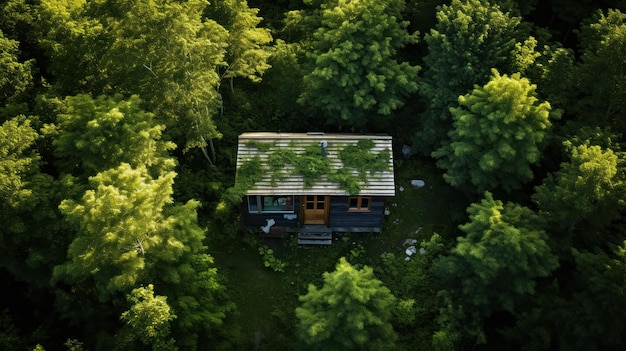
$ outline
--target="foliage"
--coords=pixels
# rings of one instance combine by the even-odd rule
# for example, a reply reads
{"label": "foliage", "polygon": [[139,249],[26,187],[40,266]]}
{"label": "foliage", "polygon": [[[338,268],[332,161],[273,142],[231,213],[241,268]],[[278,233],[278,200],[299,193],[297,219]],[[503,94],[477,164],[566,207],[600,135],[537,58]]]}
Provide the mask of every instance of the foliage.
{"label": "foliage", "polygon": [[605,12],[598,10],[590,20],[584,22],[580,32],[582,51],[581,62],[577,71],[579,99],[575,107],[578,117],[590,125],[597,126],[611,125],[617,132],[622,133],[626,132],[626,125],[623,120],[626,112],[626,98],[624,82],[626,71],[623,64],[623,58],[626,54],[626,15],[618,10],[609,10]]}
{"label": "foliage", "polygon": [[336,0],[321,3],[321,25],[313,34],[312,49],[306,54],[311,66],[303,81],[304,87],[299,102],[316,108],[324,112],[329,121],[339,125],[362,126],[370,119],[369,114],[387,115],[402,106],[404,97],[418,90],[416,80],[419,67],[413,66],[407,62],[398,62],[396,58],[398,50],[406,45],[417,42],[417,33],[409,34],[406,29],[409,22],[400,20],[404,5],[403,0],[388,0],[383,2],[371,0],[359,1]]}
{"label": "foliage", "polygon": [[129,328],[129,333],[130,338],[137,338],[142,343],[147,346],[151,346],[152,350],[177,350],[170,335],[170,321],[176,318],[167,302],[167,298],[163,296],[154,296],[154,286],[150,284],[146,287],[135,288],[126,298],[131,305],[130,309],[122,313],[120,319],[124,321]]}
{"label": "foliage", "polygon": [[50,278],[51,266],[64,259],[67,241],[66,236],[62,235],[64,226],[56,209],[59,194],[64,191],[50,176],[40,173],[41,157],[36,149],[36,143],[42,139],[31,125],[31,119],[21,116],[6,121],[0,125],[0,219],[3,224],[0,237],[0,266],[33,286],[46,287]]}
{"label": "foliage", "polygon": [[266,28],[257,28],[263,18],[257,16],[259,9],[250,8],[246,0],[225,0],[211,3],[204,12],[205,16],[214,20],[225,28],[228,34],[228,46],[225,58],[227,65],[220,77],[232,80],[236,77],[243,77],[255,82],[259,82],[264,72],[271,67],[267,62],[272,52],[268,46],[272,39],[270,30]]}
{"label": "foliage", "polygon": [[294,165],[298,156],[294,151],[289,148],[282,148],[273,150],[268,156],[266,161],[270,172],[272,184],[276,184],[276,182],[282,180],[287,173],[288,173],[286,169],[287,165]]}
{"label": "foliage", "polygon": [[284,272],[285,266],[286,268],[286,263],[283,262],[278,258],[274,256],[274,251],[266,245],[258,247],[258,251],[262,258],[263,258],[264,266],[270,268],[276,272]]}
{"label": "foliage", "polygon": [[19,329],[17,327],[11,317],[8,309],[3,309],[5,310],[0,311],[0,344],[3,350],[12,351],[16,351],[21,349],[26,345],[22,345],[23,341],[20,335]]}
{"label": "foliage", "polygon": [[266,142],[260,142],[253,140],[247,140],[244,145],[248,148],[252,148],[256,149],[260,152],[267,152],[276,145],[274,144],[276,143]]}
{"label": "foliage", "polygon": [[511,68],[517,57],[511,54],[516,51],[516,43],[527,38],[520,25],[521,18],[505,13],[497,6],[486,0],[454,0],[448,5],[442,5],[437,13],[437,24],[423,37],[428,46],[428,53],[424,58],[424,78],[420,86],[420,93],[427,105],[426,111],[419,116],[423,127],[417,134],[416,145],[427,154],[448,142],[446,134],[452,127],[452,119],[449,109],[455,106],[460,95],[468,94],[474,85],[483,85],[489,81],[491,70],[495,68],[500,72],[511,73]]}
{"label": "foliage", "polygon": [[313,143],[305,146],[303,152],[297,156],[293,163],[294,169],[293,173],[302,175],[305,187],[309,188],[313,186],[322,176],[330,173],[330,159],[321,155],[321,150],[318,144]]}
{"label": "foliage", "polygon": [[480,276],[462,282],[464,293],[475,305],[490,309],[498,307],[513,311],[515,303],[511,296],[529,294],[534,292],[534,278],[547,276],[558,265],[546,242],[547,236],[540,226],[541,221],[536,214],[527,208],[514,204],[503,206],[502,202],[494,199],[488,191],[480,204],[473,204],[468,210],[471,222],[459,227],[468,236],[458,239],[458,246],[452,250],[453,255],[460,257],[472,268],[468,269]]}
{"label": "foliage", "polygon": [[623,333],[626,323],[620,312],[626,307],[626,299],[623,292],[626,281],[626,241],[618,245],[613,245],[609,253],[598,251],[572,250],[576,261],[576,279],[578,284],[571,298],[559,298],[557,316],[561,317],[557,323],[561,326],[557,337],[561,348],[581,347],[589,350],[620,349],[626,345],[626,340]]}
{"label": "foliage", "polygon": [[372,269],[366,266],[361,269],[356,269],[343,258],[341,258],[334,272],[324,273],[324,285],[319,289],[313,285],[309,285],[307,294],[299,298],[302,305],[296,309],[296,314],[299,320],[298,332],[301,339],[311,350],[346,349],[377,350],[385,350],[394,349],[394,342],[397,337],[389,321],[396,299],[382,283],[374,277]]}
{"label": "foliage", "polygon": [[548,102],[539,102],[535,92],[536,86],[518,74],[510,76],[500,74],[494,70],[491,80],[483,87],[476,86],[472,93],[459,97],[459,107],[450,110],[454,120],[454,127],[449,133],[451,143],[433,152],[433,156],[439,159],[437,165],[446,170],[444,177],[449,184],[458,187],[469,186],[479,192],[499,188],[509,192],[520,187],[525,182],[533,179],[533,173],[529,165],[535,164],[539,161],[543,142],[551,123],[549,119],[551,107]]}
{"label": "foliage", "polygon": [[39,137],[38,133],[30,126],[30,121],[22,116],[4,122],[0,127],[0,198],[2,202],[2,208],[6,211],[5,205],[9,207],[16,206],[26,198],[30,196],[32,192],[25,183],[26,175],[31,174],[38,169],[39,156],[32,149],[33,145]]}
{"label": "foliage", "polygon": [[76,175],[94,175],[99,171],[114,167],[124,162],[134,167],[144,165],[150,173],[156,175],[173,168],[175,164],[168,152],[176,147],[172,142],[162,140],[162,134],[165,128],[155,120],[154,115],[141,109],[141,100],[135,95],[125,100],[119,94],[113,97],[103,96],[94,99],[87,95],[69,96],[62,102],[55,127],[48,126],[48,133],[55,136],[53,143],[58,160],[59,167]]}
{"label": "foliage", "polygon": [[0,107],[4,107],[7,103],[18,102],[25,92],[30,88],[33,79],[32,74],[34,60],[28,60],[24,62],[19,62],[19,56],[20,52],[18,48],[19,43],[6,37],[0,29]]}
{"label": "foliage", "polygon": [[361,180],[366,181],[368,174],[372,175],[376,172],[380,172],[389,170],[390,151],[387,149],[381,151],[375,154],[370,151],[375,145],[373,141],[369,139],[360,139],[356,145],[348,145],[341,150],[339,154],[343,164],[346,167],[355,169],[358,173]]}
{"label": "foliage", "polygon": [[[560,349],[615,350],[624,348],[624,204],[625,194],[622,143],[626,128],[624,113],[625,1],[419,0],[304,0],[142,1],[116,0],[0,0],[0,269],[2,273],[4,305],[0,306],[0,343],[2,349],[67,350],[136,349],[225,350],[252,348],[252,332],[265,333],[258,350],[307,348],[298,338],[297,295],[306,295],[307,284],[319,285],[341,255],[372,268],[396,300],[386,305],[384,326],[392,325],[399,337],[369,336],[401,349]],[[398,190],[381,234],[345,235],[328,247],[301,247],[293,236],[284,245],[265,250],[260,266],[258,245],[248,251],[236,246],[238,213],[219,198],[237,203],[260,176],[277,184],[295,169],[298,157],[292,149],[260,144],[264,156],[241,167],[235,187],[225,190],[234,180],[237,134],[252,130],[302,132],[307,130],[389,132],[400,146],[416,135],[412,155],[393,159]],[[469,221],[462,215],[477,189],[468,177],[462,194],[446,184],[429,156],[433,150],[449,148],[444,160],[455,158],[448,132],[458,128],[454,118],[474,114],[474,121],[489,124],[488,116],[458,105],[458,98],[489,82],[492,67],[510,79],[515,73],[535,84],[536,102],[550,101],[552,117],[564,110],[564,120],[551,129],[531,128],[544,138],[530,153],[541,154],[541,162],[530,161],[512,138],[517,168],[501,160],[495,182],[501,201],[472,204]],[[366,159],[386,156],[352,146],[332,153],[347,153],[343,168],[320,175],[353,195],[359,192],[369,172]],[[493,123],[499,130],[465,134],[485,142],[517,131],[514,125]],[[405,262],[402,243],[407,236],[421,240],[426,252]],[[540,183],[533,198],[537,213],[509,201],[528,204],[531,187]],[[504,85],[491,91],[491,99],[508,96]],[[344,333],[355,319],[347,319],[331,332]],[[407,185],[418,176],[428,185],[418,190]],[[457,240],[456,224],[462,221],[465,238]],[[560,268],[550,272],[554,258],[550,251],[558,254]],[[283,270],[280,275],[264,268],[266,262]],[[500,151],[499,144],[491,143],[483,154]],[[469,160],[466,167],[480,169],[478,157]],[[364,307],[339,300],[337,308]],[[320,158],[318,145],[310,145],[311,157]],[[416,62],[426,68],[420,84]],[[417,30],[426,34],[424,43],[417,43]],[[209,251],[219,257],[219,275]],[[456,239],[453,250],[441,238]],[[342,296],[363,290],[356,284]],[[421,99],[413,99],[417,81]],[[230,297],[238,301],[239,317]],[[347,283],[337,278],[334,287]]]}
{"label": "foliage", "polygon": [[84,350],[83,345],[83,343],[78,340],[74,339],[67,339],[65,343],[63,344],[67,347],[67,351],[82,351]]}
{"label": "foliage", "polygon": [[557,44],[553,45],[545,45],[544,49],[536,59],[532,66],[525,74],[529,79],[537,84],[537,92],[539,96],[550,102],[553,107],[568,109],[575,104],[576,86],[576,79],[578,78],[570,73],[575,70],[575,63],[574,52],[570,49],[561,47]]}
{"label": "foliage", "polygon": [[579,223],[584,225],[585,221],[593,228],[601,228],[620,216],[620,211],[624,206],[624,197],[626,193],[626,183],[624,183],[624,174],[621,168],[623,161],[621,154],[616,153],[609,149],[604,149],[597,145],[591,145],[587,142],[580,145],[574,145],[569,142],[565,142],[565,147],[571,158],[566,162],[562,163],[559,170],[547,176],[542,185],[536,187],[533,199],[544,214],[557,228],[568,229]]}
{"label": "foliage", "polygon": [[[447,318],[452,319],[465,318],[475,327],[480,328],[485,318],[497,311],[504,311],[515,314],[524,299],[535,293],[536,279],[548,276],[558,265],[556,257],[552,254],[547,242],[548,237],[541,227],[541,218],[529,209],[516,204],[509,203],[505,205],[500,201],[494,199],[491,193],[486,192],[482,201],[471,205],[467,211],[471,221],[459,227],[467,236],[458,238],[456,247],[452,249],[450,255],[443,256],[434,263],[434,272],[451,298],[451,304],[466,311],[455,312]],[[453,312],[457,307],[450,307]],[[477,341],[485,342],[480,337]]]}
{"label": "foliage", "polygon": [[154,112],[176,140],[183,140],[185,148],[206,147],[206,139],[220,137],[212,119],[221,104],[218,88],[222,77],[218,73],[219,67],[227,67],[226,78],[242,75],[255,80],[268,67],[265,61],[269,55],[264,48],[271,39],[268,30],[255,28],[260,20],[244,1],[230,1],[222,5],[231,10],[227,30],[214,20],[203,16],[209,2],[202,0],[179,2],[162,0],[146,2],[100,0],[92,2],[72,2],[60,4],[53,0],[45,0],[38,7],[38,14],[41,20],[36,23],[40,36],[40,43],[52,60],[51,69],[60,90],[66,93],[74,93],[81,88],[95,94],[116,92],[128,96],[138,94],[150,111]]}
{"label": "foliage", "polygon": [[257,155],[242,164],[237,171],[235,185],[224,192],[223,198],[226,203],[232,205],[240,203],[248,190],[253,189],[257,181],[262,178],[265,173],[265,170],[261,164],[261,160]]}
{"label": "foliage", "polygon": [[96,296],[102,301],[116,300],[118,293],[128,293],[136,286],[144,282],[149,282],[160,288],[159,294],[167,297],[178,318],[172,324],[172,332],[178,348],[193,349],[208,339],[209,331],[220,324],[232,307],[221,295],[222,288],[217,281],[217,271],[212,266],[212,258],[207,254],[203,245],[204,233],[197,223],[197,201],[191,201],[183,205],[171,206],[172,183],[176,173],[168,172],[153,180],[145,166],[132,167],[122,162],[118,167],[103,171],[90,178],[90,187],[79,201],[64,200],[59,207],[77,234],[68,249],[68,261],[54,268],[53,283],[64,282]]}
{"label": "foliage", "polygon": [[81,201],[66,200],[61,203],[60,209],[77,231],[78,235],[69,247],[68,254],[69,262],[55,268],[54,276],[58,279],[65,279],[70,282],[78,282],[90,277],[94,279],[97,290],[102,299],[106,299],[118,291],[125,291],[136,284],[145,267],[145,255],[163,245],[167,246],[168,255],[179,255],[183,248],[182,243],[172,240],[164,240],[162,232],[166,223],[163,213],[163,207],[171,201],[171,185],[175,175],[172,171],[157,179],[151,179],[145,167],[132,168],[129,164],[122,163],[119,167],[102,172],[90,179],[91,189],[86,191]]}

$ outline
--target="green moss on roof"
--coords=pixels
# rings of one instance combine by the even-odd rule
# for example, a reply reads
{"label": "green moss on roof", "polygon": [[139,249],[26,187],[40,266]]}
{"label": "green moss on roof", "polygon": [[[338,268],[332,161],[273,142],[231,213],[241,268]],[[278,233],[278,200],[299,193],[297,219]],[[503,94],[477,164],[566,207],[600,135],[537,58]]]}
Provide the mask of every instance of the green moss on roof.
{"label": "green moss on roof", "polygon": [[302,153],[295,152],[296,144],[292,141],[287,148],[278,147],[274,142],[262,142],[251,140],[245,142],[246,147],[257,149],[259,153],[266,153],[265,165],[261,165],[261,159],[257,156],[243,162],[238,171],[236,188],[241,188],[253,189],[255,183],[261,180],[269,173],[272,186],[277,186],[278,182],[291,175],[299,175],[303,177],[304,186],[308,189],[312,187],[325,176],[329,181],[337,183],[339,188],[352,195],[358,194],[362,188],[361,183],[366,183],[369,177],[373,176],[377,172],[383,172],[391,169],[390,160],[390,150],[386,149],[374,154],[371,150],[376,145],[371,139],[359,139],[356,145],[346,145],[339,152],[339,158],[344,165],[340,169],[331,170],[331,159],[322,155],[319,143],[311,143],[305,144]]}

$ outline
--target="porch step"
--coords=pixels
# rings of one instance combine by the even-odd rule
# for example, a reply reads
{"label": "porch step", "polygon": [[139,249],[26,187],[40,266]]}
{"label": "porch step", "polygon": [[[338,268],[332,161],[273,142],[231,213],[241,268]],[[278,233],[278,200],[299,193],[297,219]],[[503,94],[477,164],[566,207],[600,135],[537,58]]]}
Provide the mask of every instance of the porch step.
{"label": "porch step", "polygon": [[306,239],[317,240],[332,239],[332,233],[300,233],[298,236],[299,239]]}
{"label": "porch step", "polygon": [[332,229],[325,226],[305,226],[300,229],[298,235],[298,244],[303,245],[332,245]]}
{"label": "porch step", "polygon": [[330,245],[332,244],[332,240],[329,239],[325,240],[305,239],[300,239],[299,237],[298,242],[298,244],[301,245]]}
{"label": "porch step", "polygon": [[327,227],[323,225],[307,225],[300,228],[299,231],[300,234],[327,234],[332,235],[332,229]]}

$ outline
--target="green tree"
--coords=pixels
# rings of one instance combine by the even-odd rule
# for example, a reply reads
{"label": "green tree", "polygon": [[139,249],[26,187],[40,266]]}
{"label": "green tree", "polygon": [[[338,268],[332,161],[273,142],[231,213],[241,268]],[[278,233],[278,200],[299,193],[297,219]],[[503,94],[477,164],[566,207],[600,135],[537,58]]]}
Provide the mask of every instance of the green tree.
{"label": "green tree", "polygon": [[[535,293],[536,279],[548,276],[558,265],[557,259],[551,252],[547,242],[548,237],[541,227],[542,222],[539,216],[529,209],[516,204],[509,203],[505,205],[500,201],[494,199],[491,193],[486,192],[483,200],[470,206],[467,211],[470,218],[469,222],[458,227],[467,235],[457,239],[458,243],[449,256],[443,256],[434,263],[433,270],[450,297],[448,310],[443,310],[441,320],[464,318],[472,325],[480,327],[486,317],[497,311],[504,311],[514,314],[518,313],[523,301]],[[484,341],[484,335],[477,340]],[[446,334],[446,328],[441,332]]]}
{"label": "green tree", "polygon": [[56,125],[47,129],[48,134],[54,137],[53,143],[57,159],[57,164],[61,172],[79,175],[94,175],[100,171],[115,167],[124,162],[134,167],[144,164],[155,176],[174,167],[174,161],[167,153],[176,146],[171,142],[161,140],[165,126],[158,123],[153,114],[143,111],[141,107],[141,101],[135,94],[125,101],[120,94],[113,97],[101,96],[94,99],[87,95],[69,96],[61,102],[57,117]]}
{"label": "green tree", "polygon": [[469,94],[459,97],[459,107],[450,109],[454,122],[454,127],[449,133],[451,143],[442,147],[431,155],[439,159],[437,165],[446,170],[444,177],[447,182],[456,187],[469,186],[479,192],[500,188],[509,191],[518,188],[525,182],[534,178],[530,165],[538,163],[541,155],[541,148],[548,129],[551,125],[550,119],[551,105],[547,102],[539,102],[535,92],[536,86],[516,73],[510,76],[500,74],[494,70],[491,80],[482,87],[477,87]]}
{"label": "green tree", "polygon": [[623,331],[626,327],[626,322],[623,316],[622,312],[626,306],[626,297],[623,290],[626,285],[626,241],[618,245],[614,245],[608,253],[597,250],[590,251],[584,250],[579,251],[573,250],[576,263],[576,281],[572,295],[566,298],[561,296],[553,306],[556,310],[554,324],[558,326],[558,333],[554,333],[561,349],[610,350],[622,349],[626,344],[626,338]]}
{"label": "green tree", "polygon": [[[71,292],[59,288],[59,308],[67,313],[66,317],[81,322],[88,331],[112,327],[99,325],[102,321],[91,319],[100,312],[104,317],[122,313],[100,304],[109,301],[118,306],[124,303],[118,300],[120,294],[127,294],[139,285],[154,284],[159,295],[168,297],[169,303],[177,317],[172,324],[172,335],[181,349],[194,350],[210,338],[221,324],[226,315],[233,307],[223,295],[223,288],[218,282],[217,271],[203,244],[204,232],[198,225],[196,210],[200,204],[196,201],[190,201],[183,205],[172,205],[172,185],[175,172],[166,172],[155,179],[151,177],[145,166],[141,165],[134,168],[124,162],[117,167],[103,171],[90,178],[90,189],[86,191],[80,200],[64,200],[59,207],[77,234],[67,250],[68,260],[54,268],[53,283],[62,282],[71,286]],[[80,300],[85,311],[77,311],[67,306]]]}
{"label": "green tree", "polygon": [[90,178],[91,189],[87,190],[80,201],[64,200],[60,205],[61,211],[78,232],[68,250],[68,262],[55,268],[54,275],[57,279],[62,278],[69,282],[78,282],[88,279],[93,279],[100,298],[105,300],[118,291],[127,291],[136,284],[145,267],[145,256],[163,244],[169,249],[168,255],[180,255],[184,246],[178,241],[167,238],[164,226],[168,225],[163,213],[163,207],[171,201],[171,186],[176,173],[170,172],[156,179],[150,177],[145,167],[132,168],[129,164],[122,163],[119,167],[104,171]]}
{"label": "green tree", "polygon": [[40,138],[39,134],[32,128],[30,119],[20,116],[4,122],[0,127],[0,220],[3,224],[0,230],[0,265],[9,271],[18,280],[30,283],[37,287],[47,286],[51,273],[51,266],[63,259],[67,243],[65,236],[58,234],[63,225],[56,208],[61,186],[49,176],[40,172],[40,157],[35,148],[35,144]]}
{"label": "green tree", "polygon": [[330,122],[335,124],[361,127],[367,123],[369,114],[388,115],[402,105],[405,97],[417,90],[417,75],[419,67],[413,66],[407,62],[397,62],[397,51],[408,44],[417,42],[417,34],[411,34],[406,31],[408,23],[401,20],[404,0],[390,0],[382,1],[366,0],[360,1],[338,0],[321,4],[321,27],[314,32],[310,52],[307,56],[311,63],[310,72],[304,76],[304,87],[299,102],[311,106],[324,112]]}
{"label": "green tree", "polygon": [[[519,67],[522,65],[516,64],[516,70],[522,73],[526,77],[537,84],[537,90],[538,96],[549,101],[553,107],[568,110],[577,102],[575,97],[577,93],[576,82],[577,77],[571,73],[576,70],[574,53],[571,49],[563,48],[559,43],[543,44],[543,50],[536,51],[536,46],[540,44],[536,41],[526,46],[526,50],[530,50],[528,55],[520,54],[519,58],[528,58],[534,56],[532,60],[526,60],[525,67]],[[525,50],[520,46],[520,52]]]}
{"label": "green tree", "polygon": [[0,201],[3,207],[8,207],[17,206],[20,201],[32,194],[25,183],[26,176],[38,170],[39,157],[32,146],[39,137],[38,133],[30,126],[30,121],[22,116],[4,122],[0,127]]}
{"label": "green tree", "polygon": [[28,60],[24,62],[20,62],[18,58],[20,53],[17,41],[6,38],[1,29],[0,31],[0,121],[3,121],[5,117],[1,111],[7,104],[12,103],[20,102],[20,100],[32,85],[32,73],[34,60]]}
{"label": "green tree", "polygon": [[626,2],[622,0],[578,0],[574,2],[566,0],[550,0],[549,3],[554,17],[562,23],[556,22],[551,29],[554,36],[558,36],[559,40],[564,43],[567,42],[573,29],[580,25],[580,23],[588,19],[591,14],[600,9],[619,9],[623,11],[626,9]]}
{"label": "green tree", "polygon": [[330,273],[324,273],[324,285],[319,289],[311,284],[306,295],[300,296],[301,306],[296,309],[296,314],[299,320],[298,325],[298,332],[301,339],[310,350],[387,350],[394,349],[394,343],[396,335],[389,321],[392,315],[392,309],[396,299],[382,283],[374,277],[372,269],[366,266],[359,270],[353,267],[342,257],[336,267],[335,271]]}
{"label": "green tree", "polygon": [[180,1],[158,0],[144,2],[103,0],[84,2],[70,2],[54,0],[44,0],[37,8],[38,19],[37,26],[41,44],[51,59],[51,71],[54,75],[56,88],[64,94],[74,94],[87,91],[95,95],[119,93],[126,97],[136,94],[144,101],[143,108],[155,113],[177,143],[185,148],[199,147],[204,151],[209,139],[221,137],[212,119],[221,106],[221,97],[218,91],[222,77],[219,72],[224,67],[224,77],[239,75],[255,80],[268,68],[266,47],[271,38],[267,30],[255,28],[261,19],[242,1],[219,3],[229,10],[228,15],[219,12],[229,29],[204,15],[210,3],[205,0]]}
{"label": "green tree", "polygon": [[590,145],[586,143],[575,146],[569,142],[564,142],[565,146],[570,155],[570,159],[566,162],[562,163],[558,171],[547,176],[542,185],[536,187],[533,199],[544,216],[557,228],[570,229],[579,224],[583,233],[605,226],[620,216],[620,210],[625,207],[626,185],[622,168],[623,159],[610,149],[604,149],[597,145]]}
{"label": "green tree", "polygon": [[128,329],[125,330],[121,336],[123,340],[120,349],[128,349],[130,343],[135,339],[147,346],[151,346],[151,350],[177,350],[171,337],[170,332],[170,322],[176,318],[167,302],[167,296],[154,296],[154,286],[150,284],[146,287],[141,287],[133,290],[131,294],[127,295],[127,301],[132,305],[127,311],[123,312],[120,318],[124,321]]}
{"label": "green tree", "polygon": [[626,85],[625,81],[626,71],[625,59],[626,55],[626,14],[616,10],[608,10],[606,14],[602,11],[596,12],[590,20],[584,22],[580,32],[580,38],[582,50],[581,62],[577,71],[579,99],[575,109],[580,119],[589,125],[602,127],[608,124],[617,132],[622,133],[626,132]]}
{"label": "green tree", "polygon": [[233,78],[240,77],[246,78],[254,82],[259,82],[265,71],[271,67],[268,62],[272,51],[268,45],[273,40],[269,29],[257,27],[263,19],[257,16],[259,11],[255,8],[250,8],[246,0],[223,0],[211,4],[205,11],[205,15],[223,26],[228,31],[228,46],[225,58],[226,66],[220,77],[231,80],[231,88]]}
{"label": "green tree", "polygon": [[446,134],[451,128],[453,120],[448,109],[455,106],[460,95],[467,94],[475,84],[482,85],[489,81],[491,68],[509,74],[516,58],[516,43],[525,40],[529,36],[520,28],[521,18],[503,12],[499,7],[484,0],[454,0],[448,5],[442,5],[437,13],[437,24],[424,38],[428,46],[428,53],[424,58],[424,78],[420,86],[420,93],[426,104],[426,111],[420,115],[422,126],[415,142],[426,155],[448,141]]}

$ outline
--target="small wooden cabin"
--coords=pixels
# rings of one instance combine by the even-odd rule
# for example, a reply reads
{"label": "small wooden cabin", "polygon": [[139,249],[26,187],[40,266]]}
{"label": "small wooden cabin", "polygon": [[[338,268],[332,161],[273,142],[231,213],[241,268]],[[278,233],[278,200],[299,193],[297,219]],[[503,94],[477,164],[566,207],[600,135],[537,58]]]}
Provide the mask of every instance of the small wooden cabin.
{"label": "small wooden cabin", "polygon": [[372,135],[313,133],[294,133],[254,132],[241,134],[238,141],[237,166],[237,183],[247,184],[242,220],[245,226],[259,228],[267,234],[280,234],[290,231],[299,233],[299,244],[331,244],[332,232],[382,232],[386,199],[395,195],[392,148],[392,137],[385,135]]}

